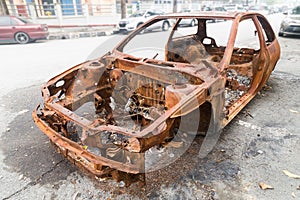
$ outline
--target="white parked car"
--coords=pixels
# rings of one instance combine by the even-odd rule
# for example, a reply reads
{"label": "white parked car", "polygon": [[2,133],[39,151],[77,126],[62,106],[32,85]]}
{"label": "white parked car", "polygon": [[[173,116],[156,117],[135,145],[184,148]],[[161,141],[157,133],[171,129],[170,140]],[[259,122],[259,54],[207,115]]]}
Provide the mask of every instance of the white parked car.
{"label": "white parked car", "polygon": [[[119,32],[128,32],[132,31],[143,24],[147,21],[157,16],[164,14],[164,13],[160,11],[151,10],[147,10],[145,11],[138,11],[126,18],[120,20],[117,26]],[[155,26],[151,26],[147,28],[147,30],[162,29],[162,31],[166,31],[170,28],[171,24],[168,20],[166,20],[160,23]]]}
{"label": "white parked car", "polygon": [[265,16],[269,14],[270,14],[269,11],[268,6],[264,5],[253,5],[249,7],[247,11],[250,12],[254,12],[259,13]]}
{"label": "white parked car", "polygon": [[246,12],[247,10],[246,8],[241,5],[235,4],[227,4],[225,5],[224,6],[225,10],[229,12]]}

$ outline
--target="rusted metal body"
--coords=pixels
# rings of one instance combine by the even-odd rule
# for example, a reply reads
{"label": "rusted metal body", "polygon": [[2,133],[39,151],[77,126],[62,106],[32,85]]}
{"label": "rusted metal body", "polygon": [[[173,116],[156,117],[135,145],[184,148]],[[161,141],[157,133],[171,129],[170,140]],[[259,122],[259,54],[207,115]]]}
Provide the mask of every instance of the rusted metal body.
{"label": "rusted metal body", "polygon": [[[38,127],[46,134],[61,153],[77,165],[81,166],[95,175],[100,176],[109,174],[116,170],[128,173],[137,174],[145,172],[145,152],[155,146],[171,141],[176,133],[181,117],[190,115],[196,111],[202,116],[197,121],[190,120],[190,123],[197,124],[197,132],[206,134],[202,152],[204,156],[212,149],[218,138],[221,129],[229,123],[266,83],[280,56],[280,48],[274,33],[269,24],[262,15],[254,13],[233,13],[229,14],[206,13],[199,15],[174,15],[157,17],[131,34],[111,52],[100,58],[80,64],[53,78],[42,87],[44,105],[39,105],[33,113],[33,118]],[[123,52],[124,48],[131,39],[135,37],[140,30],[155,22],[166,18],[176,20],[170,35],[172,35],[182,18],[195,18],[199,21],[197,34],[173,39],[169,38],[165,48],[165,59],[161,60],[146,58],[139,58]],[[260,49],[240,48],[234,46],[239,22],[248,18],[254,23],[260,43]],[[232,20],[232,25],[227,46],[217,46],[214,40],[207,35],[206,28],[206,20],[215,19]],[[210,40],[209,44],[202,43],[206,37]]]}

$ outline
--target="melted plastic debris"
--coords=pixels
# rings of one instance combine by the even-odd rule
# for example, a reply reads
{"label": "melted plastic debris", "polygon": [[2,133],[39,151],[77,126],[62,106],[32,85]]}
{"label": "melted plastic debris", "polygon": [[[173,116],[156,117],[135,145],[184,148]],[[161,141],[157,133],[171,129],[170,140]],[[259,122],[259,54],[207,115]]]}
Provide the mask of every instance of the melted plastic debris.
{"label": "melted plastic debris", "polygon": [[244,95],[250,87],[251,82],[251,78],[250,78],[247,76],[243,76],[238,74],[236,70],[232,69],[231,69],[227,71],[227,85],[225,91],[225,109],[227,109],[229,107]]}

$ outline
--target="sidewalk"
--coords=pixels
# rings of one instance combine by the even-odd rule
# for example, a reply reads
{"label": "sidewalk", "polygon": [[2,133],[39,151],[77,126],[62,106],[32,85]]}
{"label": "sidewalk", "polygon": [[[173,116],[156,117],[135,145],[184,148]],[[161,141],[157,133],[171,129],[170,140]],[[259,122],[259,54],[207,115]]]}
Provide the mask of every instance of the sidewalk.
{"label": "sidewalk", "polygon": [[31,20],[35,23],[43,24],[47,24],[49,29],[49,33],[48,40],[59,39],[72,39],[86,37],[95,37],[109,35],[113,34],[117,24],[121,17],[118,15],[113,16],[91,16],[87,17],[83,16],[69,16],[65,17],[61,20],[55,17],[49,18],[39,18]]}

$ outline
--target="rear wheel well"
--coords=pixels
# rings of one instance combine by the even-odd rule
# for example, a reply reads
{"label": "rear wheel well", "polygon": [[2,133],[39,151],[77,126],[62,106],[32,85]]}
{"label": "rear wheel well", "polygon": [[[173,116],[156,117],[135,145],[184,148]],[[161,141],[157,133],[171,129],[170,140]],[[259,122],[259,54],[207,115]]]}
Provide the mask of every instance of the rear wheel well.
{"label": "rear wheel well", "polygon": [[28,33],[21,31],[19,31],[15,33],[14,36],[14,40],[20,44],[25,44],[31,41],[31,39],[29,35],[28,34]]}

